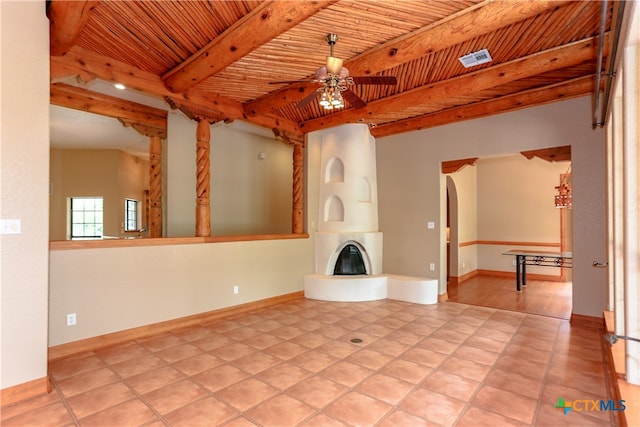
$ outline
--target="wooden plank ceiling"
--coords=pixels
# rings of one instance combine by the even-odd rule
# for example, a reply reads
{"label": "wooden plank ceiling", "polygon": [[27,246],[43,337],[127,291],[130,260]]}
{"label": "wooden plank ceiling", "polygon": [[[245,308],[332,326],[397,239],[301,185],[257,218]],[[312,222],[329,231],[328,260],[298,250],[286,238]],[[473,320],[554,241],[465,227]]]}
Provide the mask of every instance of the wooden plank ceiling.
{"label": "wooden plank ceiling", "polygon": [[[307,132],[345,123],[363,122],[371,125],[374,136],[384,136],[504,112],[594,93],[602,1],[506,1],[330,0],[302,1],[51,1],[47,8],[51,29],[51,81],[75,76],[83,83],[94,78],[123,83],[129,88],[162,98],[194,119],[221,121],[245,120],[298,139]],[[357,85],[348,87],[367,104],[357,109],[347,101],[344,109],[326,111],[315,100],[300,108],[297,104],[321,86],[317,81],[271,84],[275,81],[312,80],[329,55],[326,34],[337,33],[334,56],[342,59],[352,76],[396,76],[396,85]],[[464,69],[458,57],[487,48],[494,61]],[[611,24],[615,2],[609,2],[605,27],[603,68],[611,48]],[[590,125],[591,117],[585,117],[585,126]]]}

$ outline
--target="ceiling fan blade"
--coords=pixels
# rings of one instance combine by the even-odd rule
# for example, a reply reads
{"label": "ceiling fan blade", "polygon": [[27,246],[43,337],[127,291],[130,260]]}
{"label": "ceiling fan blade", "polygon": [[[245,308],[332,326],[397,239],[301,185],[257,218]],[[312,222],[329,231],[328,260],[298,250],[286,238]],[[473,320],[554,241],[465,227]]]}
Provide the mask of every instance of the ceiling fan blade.
{"label": "ceiling fan blade", "polygon": [[360,98],[359,96],[349,89],[347,89],[341,93],[344,99],[346,99],[353,108],[358,109],[365,107],[367,105],[365,101]]}
{"label": "ceiling fan blade", "polygon": [[355,84],[366,85],[397,85],[397,80],[396,76],[351,76]]}
{"label": "ceiling fan blade", "polygon": [[296,104],[296,108],[300,108],[299,109],[304,107],[313,101],[320,95],[320,91],[314,91],[306,97]]}

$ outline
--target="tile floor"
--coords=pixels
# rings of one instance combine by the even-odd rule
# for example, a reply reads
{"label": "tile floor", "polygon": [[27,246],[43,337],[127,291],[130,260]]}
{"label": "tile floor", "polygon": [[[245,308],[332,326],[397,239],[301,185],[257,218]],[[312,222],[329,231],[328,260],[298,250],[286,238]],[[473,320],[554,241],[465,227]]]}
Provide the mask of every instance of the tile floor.
{"label": "tile floor", "polygon": [[256,426],[373,426],[609,426],[615,422],[611,412],[569,410],[567,416],[555,406],[559,397],[567,401],[608,399],[598,331],[573,327],[565,320],[448,302],[427,306],[388,300],[360,303],[335,303],[302,299],[211,323],[62,359],[49,365],[54,390],[49,395],[2,408],[1,421],[2,426],[135,426]]}

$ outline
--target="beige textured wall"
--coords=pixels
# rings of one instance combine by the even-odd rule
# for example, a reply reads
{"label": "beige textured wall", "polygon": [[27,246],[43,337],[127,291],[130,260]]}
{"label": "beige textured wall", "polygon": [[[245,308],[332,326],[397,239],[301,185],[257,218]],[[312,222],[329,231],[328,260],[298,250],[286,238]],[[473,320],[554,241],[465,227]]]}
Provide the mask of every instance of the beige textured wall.
{"label": "beige textured wall", "polygon": [[148,162],[119,150],[66,150],[52,149],[50,165],[51,174],[50,199],[50,240],[67,240],[67,212],[68,208],[67,201],[69,197],[104,197],[104,236],[120,236],[124,220],[124,198],[132,198],[143,202],[146,177],[148,173]]}
{"label": "beige textured wall", "polygon": [[[283,240],[105,249],[51,251],[49,345],[53,346],[82,339],[191,315],[302,290],[303,275],[313,273],[313,244],[310,239]],[[77,326],[66,327],[66,313],[77,313]],[[233,295],[233,286],[239,286],[239,294]]]}
{"label": "beige textured wall", "polygon": [[477,199],[478,195],[477,182],[477,167],[468,165],[457,172],[447,175],[453,181],[454,189],[449,193],[451,207],[452,239],[450,252],[452,256],[450,261],[451,275],[459,277],[476,270],[478,266],[476,245],[466,245],[455,250],[460,243],[475,242],[478,238],[478,228]]}
{"label": "beige textured wall", "polygon": [[[292,185],[292,148],[272,138],[222,124],[211,126],[210,151],[211,177],[211,235],[289,233],[291,229]],[[195,235],[195,167],[196,143],[195,139],[196,123],[176,114],[169,114],[168,129],[168,140],[166,156],[167,190],[166,198],[167,236],[174,237]],[[264,160],[259,158],[260,153],[266,153]],[[266,130],[266,136],[271,132]]]}
{"label": "beige textured wall", "polygon": [[0,389],[44,378],[47,374],[48,251],[49,115],[49,56],[48,23],[42,1],[22,2],[0,1],[0,219],[19,219],[21,223],[21,234],[0,235]]}
{"label": "beige textured wall", "polygon": [[[572,167],[574,191],[573,228],[574,259],[573,280],[573,311],[578,314],[600,317],[606,302],[606,272],[602,269],[593,269],[591,264],[594,259],[605,259],[605,211],[604,194],[605,188],[604,131],[591,129],[590,99],[585,97],[544,106],[378,139],[377,146],[380,222],[380,228],[384,235],[384,268],[387,273],[432,276],[428,269],[429,262],[435,262],[440,283],[440,293],[445,292],[446,243],[444,238],[446,210],[444,206],[446,183],[440,172],[440,161],[474,157],[489,157],[516,153],[525,150],[566,145],[572,145]],[[436,230],[427,230],[426,221],[437,221]]]}
{"label": "beige textured wall", "polygon": [[[560,210],[554,207],[555,186],[559,185],[559,174],[567,172],[569,162],[549,162],[536,158],[528,159],[518,153],[517,155],[480,159],[477,164],[478,178],[478,240],[553,243],[560,244]],[[559,251],[559,246],[535,247],[503,245],[484,245],[478,245],[478,268],[486,270],[507,271],[514,271],[513,258],[502,255],[506,250],[517,249]],[[538,274],[560,276],[561,270],[556,268],[530,267],[528,272]]]}
{"label": "beige textured wall", "polygon": [[144,201],[144,190],[148,189],[149,165],[148,161],[142,159],[122,151],[118,151],[118,158],[117,175],[119,186],[119,197],[115,208],[117,213],[118,225],[118,231],[123,230],[125,218],[125,198],[132,199],[139,201],[138,222],[138,228],[147,228],[147,219],[145,218]]}

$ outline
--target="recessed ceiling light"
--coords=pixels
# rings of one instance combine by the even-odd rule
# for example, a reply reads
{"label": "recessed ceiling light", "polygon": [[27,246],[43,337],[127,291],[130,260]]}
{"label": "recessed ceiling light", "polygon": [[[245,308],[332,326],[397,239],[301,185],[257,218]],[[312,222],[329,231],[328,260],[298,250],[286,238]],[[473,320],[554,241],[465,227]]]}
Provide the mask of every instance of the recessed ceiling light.
{"label": "recessed ceiling light", "polygon": [[115,82],[114,87],[120,90],[124,90],[126,88],[124,84],[120,83],[116,83]]}

